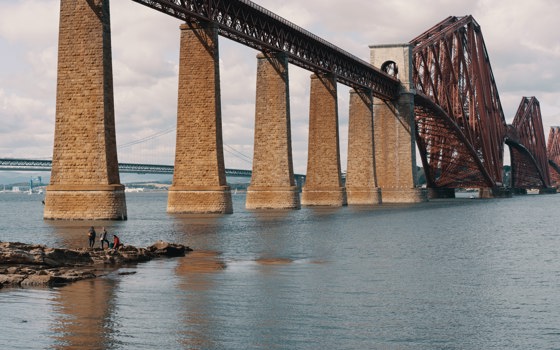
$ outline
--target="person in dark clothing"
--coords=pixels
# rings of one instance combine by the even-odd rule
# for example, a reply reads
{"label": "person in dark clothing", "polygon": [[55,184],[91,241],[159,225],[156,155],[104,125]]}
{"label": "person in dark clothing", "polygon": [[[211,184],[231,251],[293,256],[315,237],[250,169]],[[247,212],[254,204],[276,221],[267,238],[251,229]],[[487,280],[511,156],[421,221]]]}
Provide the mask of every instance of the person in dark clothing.
{"label": "person in dark clothing", "polygon": [[88,231],[89,245],[90,248],[93,248],[95,243],[96,234],[95,230],[93,226],[92,225]]}
{"label": "person in dark clothing", "polygon": [[107,232],[104,226],[100,235],[100,241],[101,249],[104,249],[104,245],[105,241],[107,243],[107,247],[109,247],[109,241],[107,239]]}

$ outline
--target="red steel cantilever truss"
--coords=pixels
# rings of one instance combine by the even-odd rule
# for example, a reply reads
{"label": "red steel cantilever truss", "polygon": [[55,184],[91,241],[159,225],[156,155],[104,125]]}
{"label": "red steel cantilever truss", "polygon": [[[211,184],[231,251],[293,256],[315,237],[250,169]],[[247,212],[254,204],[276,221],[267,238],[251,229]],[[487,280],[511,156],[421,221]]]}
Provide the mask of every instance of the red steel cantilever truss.
{"label": "red steel cantilever truss", "polygon": [[481,187],[494,187],[503,185],[503,143],[507,128],[492,70],[480,27],[471,15],[462,17],[449,17],[411,41],[413,52],[413,79],[416,90],[415,107],[418,145],[429,187],[436,188]]}
{"label": "red steel cantilever truss", "polygon": [[548,166],[548,160],[543,127],[539,101],[534,97],[523,97],[513,121],[512,125],[508,128],[506,143],[510,148],[512,172],[512,187],[521,189],[542,188],[549,188],[551,184]]}
{"label": "red steel cantilever truss", "polygon": [[550,168],[551,182],[553,187],[560,188],[560,126],[553,126],[550,130],[548,139],[547,148],[548,160]]}
{"label": "red steel cantilever truss", "polygon": [[371,90],[374,96],[384,100],[392,100],[398,97],[400,84],[398,80],[364,61],[256,4],[248,0],[132,0],[187,22],[195,21],[210,22],[217,25],[220,35],[260,51],[283,52],[287,55],[289,62],[316,73],[325,73],[334,74],[338,82],[359,90]]}

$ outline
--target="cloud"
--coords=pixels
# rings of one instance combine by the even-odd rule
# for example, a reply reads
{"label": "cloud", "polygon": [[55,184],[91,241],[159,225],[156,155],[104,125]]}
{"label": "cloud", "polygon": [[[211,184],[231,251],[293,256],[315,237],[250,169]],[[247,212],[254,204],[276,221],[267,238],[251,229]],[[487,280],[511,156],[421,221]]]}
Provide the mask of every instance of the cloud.
{"label": "cloud", "polygon": [[43,45],[47,41],[52,42],[52,33],[57,33],[59,21],[59,1],[55,0],[22,0],[18,1],[8,0],[4,0],[0,6],[0,38],[26,46]]}
{"label": "cloud", "polygon": [[3,90],[0,89],[0,119],[3,121],[0,124],[0,133],[2,137],[0,140],[0,154],[4,157],[31,157],[42,158],[50,155],[52,151],[54,124],[54,110],[42,101],[26,97],[8,94]]}
{"label": "cloud", "polygon": [[[378,1],[364,0],[337,1],[333,0],[260,0],[258,4],[353,54],[369,61],[369,44],[406,43],[450,15],[462,16],[472,14],[481,26],[506,116],[511,121],[522,96],[535,96],[540,100],[546,135],[549,125],[560,125],[560,45],[555,31],[560,3],[554,0],[533,0],[530,5],[520,0],[429,0],[421,2],[409,0]],[[0,145],[1,156],[42,156],[51,152],[54,127],[59,0],[5,0],[0,3],[0,48],[4,54],[0,58],[0,115],[2,119]],[[129,0],[111,1],[111,13],[115,106],[118,144],[122,145],[157,134],[174,127],[176,123],[180,21]],[[256,68],[256,51],[226,39],[220,38],[220,64],[223,132],[227,167],[251,168],[235,151],[252,157]],[[306,170],[309,102],[309,72],[290,65],[290,97],[294,168],[299,174]],[[129,146],[120,159],[148,153],[156,160],[173,161],[174,133],[169,132],[147,144],[144,151]],[[342,169],[346,168],[348,105],[348,88],[339,84],[339,110]]]}

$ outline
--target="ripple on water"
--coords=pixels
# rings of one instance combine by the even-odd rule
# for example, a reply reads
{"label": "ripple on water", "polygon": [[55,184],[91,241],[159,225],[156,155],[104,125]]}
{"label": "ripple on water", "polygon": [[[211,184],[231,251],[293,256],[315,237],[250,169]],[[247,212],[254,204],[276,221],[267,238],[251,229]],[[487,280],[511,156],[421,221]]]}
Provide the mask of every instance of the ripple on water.
{"label": "ripple on water", "polygon": [[110,233],[119,232],[127,245],[146,246],[159,239],[190,245],[195,251],[183,258],[158,260],[119,270],[135,274],[121,275],[116,272],[97,279],[54,289],[0,290],[0,349],[23,349],[32,344],[39,348],[80,348],[89,343],[92,348],[145,349],[263,349],[335,349],[554,349],[560,341],[560,239],[556,220],[560,196],[530,196],[499,200],[446,200],[406,206],[384,206],[377,208],[351,208],[307,209],[278,213],[245,212],[242,200],[234,197],[234,214],[209,218],[166,215],[165,210],[166,194],[126,194],[130,220],[123,222],[52,223],[42,221],[41,206],[28,199],[0,199],[0,212],[15,216],[12,221],[0,220],[0,239],[55,245],[85,245],[83,234],[88,225],[107,226]]}

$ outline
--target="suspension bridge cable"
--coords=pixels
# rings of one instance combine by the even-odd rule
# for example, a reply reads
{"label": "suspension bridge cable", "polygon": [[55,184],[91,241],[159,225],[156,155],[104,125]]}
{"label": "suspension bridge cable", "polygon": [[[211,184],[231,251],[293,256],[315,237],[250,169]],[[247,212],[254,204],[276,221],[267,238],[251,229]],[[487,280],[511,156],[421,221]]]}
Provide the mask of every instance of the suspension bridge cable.
{"label": "suspension bridge cable", "polygon": [[247,159],[243,158],[236,154],[226,149],[224,149],[224,151],[241,160],[249,164],[252,164],[252,160],[251,159]]}
{"label": "suspension bridge cable", "polygon": [[224,147],[225,146],[233,151],[229,151],[225,150],[227,152],[231,154],[236,154],[239,156],[235,156],[241,159],[243,159],[243,158],[247,160],[252,161],[252,158],[237,150],[231,146],[227,144],[224,143]]}
{"label": "suspension bridge cable", "polygon": [[[168,134],[174,131],[176,131],[176,127],[169,127],[169,128],[159,131],[155,133],[139,139],[128,142],[119,146],[118,145],[118,149],[128,148],[132,146],[140,144],[145,143]],[[252,163],[252,157],[248,156],[245,154],[239,151],[233,147],[227,144],[223,143],[224,146],[230,150],[224,148],[224,151],[241,160],[250,164]]]}
{"label": "suspension bridge cable", "polygon": [[130,147],[134,145],[144,143],[151,140],[155,139],[168,134],[176,130],[176,127],[170,127],[170,128],[159,131],[153,134],[147,136],[143,138],[131,141],[122,145],[118,147],[119,149],[126,148]]}

